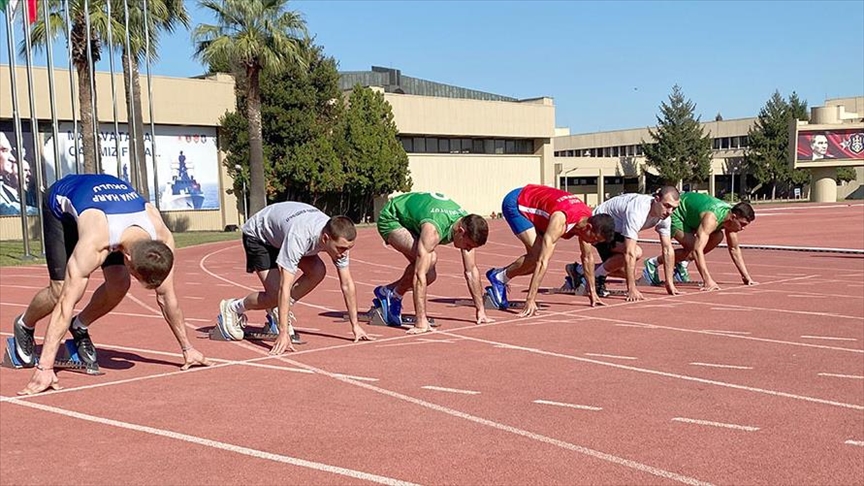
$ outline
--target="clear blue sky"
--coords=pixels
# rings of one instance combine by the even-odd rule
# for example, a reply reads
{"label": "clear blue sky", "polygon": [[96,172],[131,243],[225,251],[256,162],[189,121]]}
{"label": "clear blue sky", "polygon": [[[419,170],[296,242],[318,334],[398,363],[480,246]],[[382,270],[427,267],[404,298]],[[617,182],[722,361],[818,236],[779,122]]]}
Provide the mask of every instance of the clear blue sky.
{"label": "clear blue sky", "polygon": [[[300,1],[289,2],[289,8],[300,11],[325,52],[337,60],[341,70],[368,70],[373,65],[395,67],[406,75],[521,98],[552,96],[557,108],[557,125],[578,133],[642,127],[654,124],[659,104],[667,98],[676,82],[697,106],[697,115],[709,121],[719,112],[727,119],[755,116],[776,89],[785,96],[795,91],[813,107],[830,98],[864,95],[864,1],[689,1],[570,2],[566,1]],[[193,57],[189,31],[180,31],[162,41],[162,57],[154,67],[155,74],[190,77],[205,70]],[[188,2],[193,24],[213,22],[192,0]],[[55,63],[65,65],[65,54],[60,47]],[[5,26],[0,29],[0,42],[6,39]],[[4,44],[0,62],[8,61]],[[8,102],[7,88],[2,88],[3,102]],[[98,68],[108,70],[107,60]]]}

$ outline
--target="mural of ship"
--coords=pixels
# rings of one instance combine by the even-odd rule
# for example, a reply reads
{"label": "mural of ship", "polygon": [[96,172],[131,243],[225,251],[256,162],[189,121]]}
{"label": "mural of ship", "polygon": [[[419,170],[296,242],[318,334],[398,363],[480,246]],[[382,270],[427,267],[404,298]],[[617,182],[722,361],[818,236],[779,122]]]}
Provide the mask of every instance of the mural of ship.
{"label": "mural of ship", "polygon": [[201,209],[205,198],[200,184],[190,172],[192,168],[192,164],[186,162],[186,157],[181,150],[176,163],[172,163],[171,166],[173,176],[171,181],[167,182],[163,191],[160,197],[160,209],[169,210],[186,210]]}

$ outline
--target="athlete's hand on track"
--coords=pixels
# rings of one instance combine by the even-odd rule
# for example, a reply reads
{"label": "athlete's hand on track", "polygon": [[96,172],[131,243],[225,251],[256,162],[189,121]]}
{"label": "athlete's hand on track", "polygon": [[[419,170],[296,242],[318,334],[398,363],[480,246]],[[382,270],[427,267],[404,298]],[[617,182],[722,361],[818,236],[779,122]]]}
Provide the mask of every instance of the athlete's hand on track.
{"label": "athlete's hand on track", "polygon": [[212,364],[201,352],[194,348],[190,348],[184,352],[184,364],[181,368],[181,370],[187,370],[192,367],[197,365],[204,366],[211,366]]}
{"label": "athlete's hand on track", "polygon": [[641,292],[637,289],[633,289],[630,293],[629,291],[625,301],[629,302],[632,302],[644,300],[645,298]]}
{"label": "athlete's hand on track", "polygon": [[680,295],[685,294],[678,289],[678,288],[673,285],[669,285],[666,290],[669,295]]}
{"label": "athlete's hand on track", "polygon": [[528,317],[533,315],[538,312],[538,306],[535,300],[526,300],[524,308],[519,317]]}
{"label": "athlete's hand on track", "polygon": [[749,278],[744,278],[743,281],[745,285],[750,286],[758,285],[758,282],[756,282],[750,278],[748,277]]}
{"label": "athlete's hand on track", "polygon": [[285,333],[280,333],[275,342],[269,354],[272,355],[281,355],[287,350],[294,352],[296,351],[291,342],[290,336],[287,332]]}
{"label": "athlete's hand on track", "polygon": [[490,318],[486,315],[485,310],[477,310],[475,313],[475,323],[477,324],[490,323],[495,322],[495,320],[491,318]]}
{"label": "athlete's hand on track", "polygon": [[356,343],[360,341],[374,341],[374,338],[368,336],[364,330],[358,325],[351,328],[354,335],[354,342]]}
{"label": "athlete's hand on track", "polygon": [[721,289],[719,285],[715,282],[713,280],[711,281],[705,281],[703,287],[699,290],[704,291],[712,291],[719,290]]}
{"label": "athlete's hand on track", "polygon": [[60,390],[63,388],[59,386],[59,381],[53,369],[49,369],[41,370],[37,368],[32,376],[30,381],[25,389],[18,392],[18,395],[34,395],[50,388],[54,390]]}
{"label": "athlete's hand on track", "polygon": [[589,302],[591,307],[600,306],[604,306],[608,305],[604,302],[600,300],[599,296],[595,293],[589,296]]}

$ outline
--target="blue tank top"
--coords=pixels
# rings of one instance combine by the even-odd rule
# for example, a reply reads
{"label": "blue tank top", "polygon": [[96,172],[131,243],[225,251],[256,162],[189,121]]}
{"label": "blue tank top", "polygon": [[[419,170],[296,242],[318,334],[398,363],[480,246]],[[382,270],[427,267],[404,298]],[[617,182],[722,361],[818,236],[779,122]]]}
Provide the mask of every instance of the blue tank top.
{"label": "blue tank top", "polygon": [[60,218],[64,214],[71,214],[76,220],[83,211],[90,209],[98,209],[107,215],[136,213],[144,211],[146,201],[128,183],[114,176],[102,174],[70,174],[57,181],[52,187],[49,194],[49,208],[56,217]]}

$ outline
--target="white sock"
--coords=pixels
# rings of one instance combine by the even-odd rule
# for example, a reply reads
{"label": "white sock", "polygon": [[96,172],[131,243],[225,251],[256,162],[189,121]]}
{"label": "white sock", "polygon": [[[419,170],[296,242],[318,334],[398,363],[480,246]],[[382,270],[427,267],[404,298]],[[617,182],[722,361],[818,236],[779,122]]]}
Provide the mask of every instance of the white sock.
{"label": "white sock", "polygon": [[506,274],[506,268],[503,268],[498,272],[494,275],[497,279],[504,283],[505,283],[509,282],[509,278]]}
{"label": "white sock", "polygon": [[245,307],[245,299],[233,299],[229,304],[229,309],[238,314],[244,314],[246,310]]}
{"label": "white sock", "polygon": [[73,321],[72,325],[71,326],[72,329],[82,329],[86,331],[88,327],[83,325],[78,317],[76,316]]}
{"label": "white sock", "polygon": [[658,264],[658,257],[652,257],[647,260],[647,262],[655,266],[659,265]]}
{"label": "white sock", "polygon": [[23,327],[29,330],[33,330],[35,329],[35,325],[33,326],[29,326],[24,322],[23,318],[23,314],[19,316],[18,316],[17,320],[20,324]]}
{"label": "white sock", "polygon": [[595,277],[598,277],[607,276],[607,271],[604,265],[600,263],[595,269]]}

